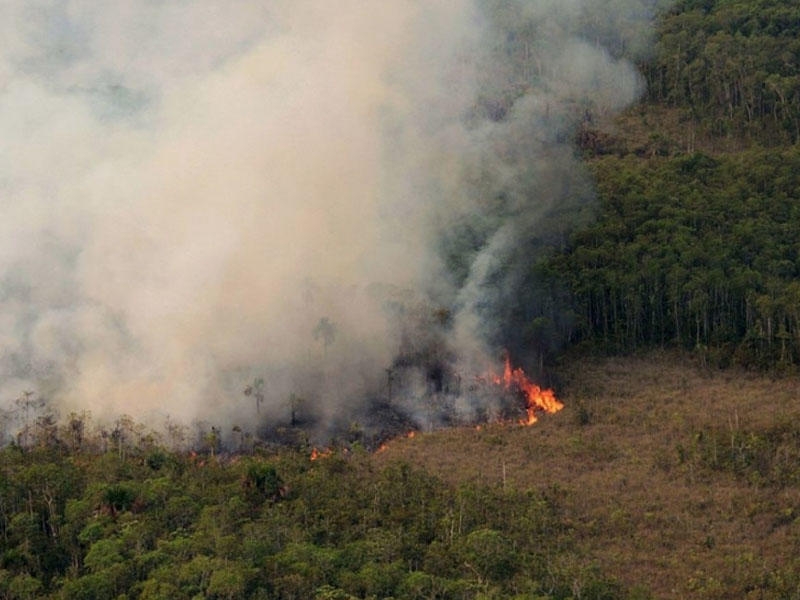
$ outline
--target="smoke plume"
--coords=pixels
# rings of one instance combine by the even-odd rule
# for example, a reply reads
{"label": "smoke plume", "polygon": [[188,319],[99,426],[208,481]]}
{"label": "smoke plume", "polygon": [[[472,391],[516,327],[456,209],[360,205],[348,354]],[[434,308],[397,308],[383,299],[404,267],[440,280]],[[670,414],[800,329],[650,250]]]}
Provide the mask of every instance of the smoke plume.
{"label": "smoke plume", "polygon": [[[292,394],[314,403],[321,422],[386,384],[386,369],[424,353],[442,352],[440,359],[469,369],[486,367],[503,343],[526,323],[518,311],[535,249],[557,240],[591,200],[591,187],[571,147],[573,128],[582,119],[619,110],[641,93],[641,81],[627,59],[645,53],[653,2],[622,0],[611,4],[581,0],[400,0],[388,2],[292,0],[190,1],[6,0],[0,9],[0,343],[0,404],[8,406],[26,390],[35,390],[65,410],[90,410],[96,417],[203,419],[230,424],[285,410]],[[256,407],[241,391],[258,378],[263,379],[263,406]]]}

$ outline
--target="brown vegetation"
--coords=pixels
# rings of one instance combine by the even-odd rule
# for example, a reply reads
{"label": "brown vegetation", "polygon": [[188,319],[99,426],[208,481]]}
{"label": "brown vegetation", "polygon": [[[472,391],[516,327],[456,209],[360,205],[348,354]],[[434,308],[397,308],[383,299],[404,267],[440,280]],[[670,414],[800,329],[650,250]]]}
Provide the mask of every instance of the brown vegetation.
{"label": "brown vegetation", "polygon": [[800,401],[800,381],[796,377],[776,379],[743,371],[704,369],[686,358],[656,353],[643,357],[578,359],[562,368],[560,394],[566,406],[562,412],[544,417],[534,428],[493,426],[478,430],[450,430],[395,441],[378,460],[406,460],[452,482],[482,482],[519,489],[533,488],[556,496],[566,519],[573,526],[582,560],[594,559],[603,571],[633,588],[648,589],[657,598],[760,598],[761,589],[775,589],[776,579],[796,571],[793,561],[800,546],[800,486],[797,478]]}

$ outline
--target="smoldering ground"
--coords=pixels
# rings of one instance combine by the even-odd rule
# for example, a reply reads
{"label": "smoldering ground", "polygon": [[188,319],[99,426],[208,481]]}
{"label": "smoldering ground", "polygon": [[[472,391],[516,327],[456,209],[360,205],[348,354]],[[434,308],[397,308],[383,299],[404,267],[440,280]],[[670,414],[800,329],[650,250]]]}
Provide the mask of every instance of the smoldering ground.
{"label": "smoldering ground", "polygon": [[[292,394],[314,405],[314,423],[327,424],[385,392],[388,368],[434,363],[465,374],[494,364],[502,345],[525,346],[521,332],[539,303],[527,271],[532,254],[561,236],[592,201],[591,185],[571,149],[572,129],[587,112],[611,114],[636,98],[642,84],[627,58],[646,52],[654,2],[410,0],[392,2],[248,0],[231,4],[217,0],[163,1],[9,0],[0,9],[0,203],[0,399],[9,409],[25,390],[34,390],[66,411],[89,410],[99,419],[126,413],[140,419],[210,420],[226,425],[284,413]],[[263,381],[263,406],[256,407],[241,391],[260,377]]]}

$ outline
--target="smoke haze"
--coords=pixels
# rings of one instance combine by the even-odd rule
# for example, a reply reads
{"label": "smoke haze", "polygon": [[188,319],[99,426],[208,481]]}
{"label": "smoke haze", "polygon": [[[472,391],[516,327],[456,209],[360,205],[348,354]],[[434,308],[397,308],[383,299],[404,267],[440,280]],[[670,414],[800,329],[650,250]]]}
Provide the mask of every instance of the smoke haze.
{"label": "smoke haze", "polygon": [[590,186],[570,146],[572,130],[587,108],[599,114],[619,110],[640,94],[640,78],[615,48],[635,57],[646,51],[652,6],[637,0],[603,3],[587,0],[476,2],[468,0],[314,1],[6,0],[0,9],[0,349],[0,404],[8,405],[25,390],[35,390],[67,410],[86,409],[97,415],[234,421],[253,418],[253,406],[241,390],[256,377],[264,377],[265,410],[283,408],[292,392],[313,400],[328,417],[380,386],[398,352],[431,345],[423,315],[440,309],[449,315],[442,334],[452,359],[471,369],[492,360],[506,332],[517,327],[502,309],[523,280],[530,240],[558,234],[542,224],[565,223],[592,199]]}

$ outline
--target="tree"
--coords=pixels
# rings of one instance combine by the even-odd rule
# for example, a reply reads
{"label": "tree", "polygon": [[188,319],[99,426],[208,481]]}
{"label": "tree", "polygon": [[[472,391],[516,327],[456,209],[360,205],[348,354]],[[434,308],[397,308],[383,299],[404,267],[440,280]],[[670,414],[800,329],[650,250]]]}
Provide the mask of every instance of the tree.
{"label": "tree", "polygon": [[243,485],[249,493],[251,497],[262,501],[265,499],[278,500],[281,496],[283,492],[283,483],[274,466],[272,465],[259,462],[253,462],[248,465]]}
{"label": "tree", "polygon": [[248,579],[252,577],[251,570],[247,569],[238,562],[226,561],[217,567],[212,573],[210,577],[206,593],[209,598],[225,600],[232,600],[245,597],[245,590]]}
{"label": "tree", "polygon": [[260,406],[264,400],[264,380],[261,378],[256,378],[252,384],[247,386],[243,392],[246,397],[254,396],[257,412],[260,413]]}
{"label": "tree", "polygon": [[213,459],[218,452],[221,442],[221,432],[219,428],[215,426],[211,426],[210,430],[203,434],[202,440],[205,447],[209,452]]}
{"label": "tree", "polygon": [[45,399],[37,397],[35,391],[24,391],[14,402],[17,408],[18,419],[21,419],[22,425],[20,430],[17,434],[17,444],[23,448],[29,448],[35,443],[35,433],[33,423],[37,415],[38,410],[46,405]]}
{"label": "tree", "polygon": [[84,559],[85,566],[92,572],[99,572],[118,563],[123,560],[120,541],[116,539],[101,539],[92,544]]}
{"label": "tree", "polygon": [[464,543],[464,565],[477,576],[479,583],[508,581],[519,568],[518,555],[510,541],[500,532],[492,529],[482,528],[469,533]]}
{"label": "tree", "polygon": [[322,317],[315,326],[312,332],[315,341],[321,341],[323,346],[323,351],[327,352],[328,347],[334,343],[337,332],[336,327],[329,319],[328,317]]}
{"label": "tree", "polygon": [[36,578],[28,574],[24,573],[12,578],[8,585],[8,591],[9,597],[15,600],[32,600],[37,597],[42,588],[42,583]]}
{"label": "tree", "polygon": [[82,449],[85,441],[87,424],[90,420],[90,414],[87,410],[80,413],[74,412],[70,412],[63,427],[62,439],[72,451],[78,451]]}

